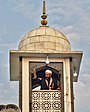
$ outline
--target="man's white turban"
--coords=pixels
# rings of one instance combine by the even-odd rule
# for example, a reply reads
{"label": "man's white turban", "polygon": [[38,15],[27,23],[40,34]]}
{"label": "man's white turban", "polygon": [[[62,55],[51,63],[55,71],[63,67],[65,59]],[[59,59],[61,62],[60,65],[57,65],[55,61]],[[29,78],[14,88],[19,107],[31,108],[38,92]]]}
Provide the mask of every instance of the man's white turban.
{"label": "man's white turban", "polygon": [[49,73],[52,74],[52,71],[47,69],[45,72],[45,73]]}

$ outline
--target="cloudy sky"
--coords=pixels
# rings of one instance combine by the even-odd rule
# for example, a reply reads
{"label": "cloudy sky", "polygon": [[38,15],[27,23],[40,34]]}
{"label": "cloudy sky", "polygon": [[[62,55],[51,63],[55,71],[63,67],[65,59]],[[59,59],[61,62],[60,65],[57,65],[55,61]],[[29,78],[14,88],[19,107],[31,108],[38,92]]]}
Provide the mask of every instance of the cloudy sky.
{"label": "cloudy sky", "polygon": [[[89,54],[90,48],[90,0],[47,0],[47,10],[48,20],[49,24],[48,25],[57,29],[64,33],[68,38],[71,44],[72,48],[72,50],[79,51],[83,51],[84,54],[83,57],[80,71],[78,83],[74,83],[75,101],[75,112],[90,112],[90,52]],[[18,49],[18,45],[22,37],[28,32],[32,30],[32,29],[40,26],[40,22],[41,18],[40,18],[42,11],[42,0],[0,0],[0,104],[4,104],[13,103],[18,104],[18,92],[19,94],[18,87],[18,82],[10,82],[9,63],[9,51],[15,49],[13,50]]]}

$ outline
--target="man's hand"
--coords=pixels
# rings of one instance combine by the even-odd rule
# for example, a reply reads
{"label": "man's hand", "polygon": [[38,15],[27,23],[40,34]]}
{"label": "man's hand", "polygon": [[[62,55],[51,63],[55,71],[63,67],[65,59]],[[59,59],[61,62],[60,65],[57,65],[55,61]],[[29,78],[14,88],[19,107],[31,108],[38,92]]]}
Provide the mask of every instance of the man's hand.
{"label": "man's hand", "polygon": [[36,73],[36,69],[34,67],[33,72],[34,78],[32,79],[36,79],[37,77]]}

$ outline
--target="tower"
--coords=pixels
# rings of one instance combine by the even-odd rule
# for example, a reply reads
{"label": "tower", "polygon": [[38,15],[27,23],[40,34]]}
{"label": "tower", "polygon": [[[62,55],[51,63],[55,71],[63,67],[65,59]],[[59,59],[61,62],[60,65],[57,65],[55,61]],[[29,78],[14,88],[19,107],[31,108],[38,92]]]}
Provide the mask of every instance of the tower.
{"label": "tower", "polygon": [[[41,26],[33,30],[25,35],[19,44],[18,49],[19,50],[14,50],[10,51],[10,80],[13,81],[19,81],[19,105],[22,112],[74,112],[74,106],[73,87],[73,82],[77,82],[79,73],[80,65],[83,52],[79,51],[71,51],[71,46],[69,41],[64,34],[57,30],[46,25],[48,24],[48,23],[46,19],[47,18],[45,1],[43,1],[43,13],[41,17],[42,18],[41,22]],[[37,77],[42,79],[44,76],[45,71],[48,69],[52,71],[52,79],[58,80],[60,84],[60,89],[42,90],[37,90],[32,88],[36,86],[34,85],[33,84],[33,70],[35,67],[36,71]]]}

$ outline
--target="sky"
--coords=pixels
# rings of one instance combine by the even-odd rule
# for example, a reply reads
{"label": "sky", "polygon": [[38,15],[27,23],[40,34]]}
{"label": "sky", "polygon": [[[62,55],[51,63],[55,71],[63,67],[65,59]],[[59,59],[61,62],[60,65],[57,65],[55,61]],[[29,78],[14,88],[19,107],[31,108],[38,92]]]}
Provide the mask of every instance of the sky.
{"label": "sky", "polygon": [[[46,0],[47,5],[48,25],[64,33],[67,37],[71,44],[72,50],[77,51],[83,51],[83,56],[82,60],[81,65],[78,82],[74,83],[75,111],[76,112],[90,112],[90,52],[89,54],[90,48],[90,0]],[[0,0],[0,104],[4,104],[13,103],[18,105],[19,93],[18,81],[10,81],[10,76],[9,59],[10,61],[9,54],[10,50],[16,50],[18,49],[18,45],[23,36],[28,32],[35,28],[39,27],[40,25],[41,16],[42,12],[42,0]]]}

